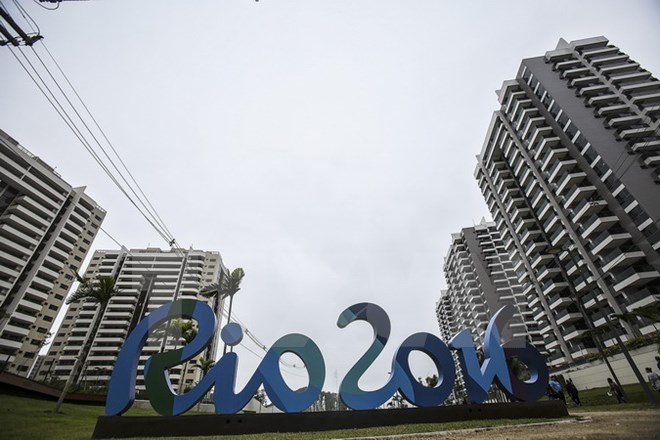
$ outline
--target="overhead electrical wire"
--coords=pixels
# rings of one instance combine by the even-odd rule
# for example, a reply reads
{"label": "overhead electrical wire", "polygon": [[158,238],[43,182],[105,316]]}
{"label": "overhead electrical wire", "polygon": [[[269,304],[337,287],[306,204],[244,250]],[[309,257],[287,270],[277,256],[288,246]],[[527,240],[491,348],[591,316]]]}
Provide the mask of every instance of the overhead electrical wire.
{"label": "overhead electrical wire", "polygon": [[[162,219],[126,164],[62,68],[44,42],[40,40],[42,46],[64,80],[84,109],[103,139],[114,154],[128,177],[128,179],[117,165],[88,124],[83,116],[46,63],[34,47],[30,46],[32,53],[61,95],[59,98],[27,54],[21,50],[17,49],[23,60],[14,52],[14,48],[8,46],[12,55],[74,135],[110,179],[152,227],[178,255],[184,256],[183,251],[177,244],[173,235]],[[40,35],[39,25],[16,0],[12,0],[16,8],[35,34]],[[265,352],[267,348],[245,325],[235,314],[231,317],[242,325],[248,338],[258,347]],[[100,228],[112,241],[123,249],[129,250],[104,229]],[[279,359],[280,363],[286,367],[299,369],[304,368]],[[241,342],[244,349],[260,358],[264,358]],[[79,124],[83,125],[93,142],[85,135]],[[76,121],[70,114],[71,109],[80,122]],[[145,264],[137,260],[132,261],[145,267]],[[68,109],[61,101],[61,97],[65,99]],[[6,7],[0,1],[0,5],[6,12]],[[304,377],[290,371],[286,373]],[[223,308],[222,312],[226,317],[228,313]],[[51,9],[37,3],[46,9],[53,10],[58,8]],[[93,144],[97,146],[103,156],[96,149]],[[133,255],[127,251],[127,256]],[[125,183],[120,182],[117,176]],[[150,272],[150,268],[145,268]]]}
{"label": "overhead electrical wire", "polygon": [[[8,45],[10,52],[25,71],[71,131],[111,180],[158,234],[179,254],[183,255],[173,235],[156,210],[106,134],[83,100],[62,68],[46,45],[42,41],[42,46],[57,69],[75,95],[94,125],[114,154],[125,171],[121,170],[85,120],[83,116],[46,63],[34,47],[30,46],[31,51],[41,65],[42,69],[35,65],[25,51],[18,50],[24,61],[24,63]],[[38,32],[39,26],[23,7],[14,0],[12,0],[20,14],[34,31]],[[59,92],[57,95],[39,71],[46,73]],[[89,138],[78,125],[81,123],[89,134]],[[70,113],[72,109],[80,122],[79,123]],[[0,6],[6,11],[6,7],[0,1]],[[62,102],[61,97],[65,100],[68,107]]]}
{"label": "overhead electrical wire", "polygon": [[37,0],[33,0],[34,2],[35,3],[44,9],[51,11],[57,10],[59,7],[61,2],[57,2],[55,7],[53,8],[49,8],[42,4]]}

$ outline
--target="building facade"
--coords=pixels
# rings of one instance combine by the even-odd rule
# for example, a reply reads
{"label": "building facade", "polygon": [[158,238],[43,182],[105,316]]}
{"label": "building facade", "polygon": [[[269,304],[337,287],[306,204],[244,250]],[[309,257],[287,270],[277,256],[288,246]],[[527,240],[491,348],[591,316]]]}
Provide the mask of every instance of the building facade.
{"label": "building facade", "polygon": [[[543,341],[537,325],[527,304],[523,291],[495,224],[483,221],[477,226],[462,229],[460,233],[452,234],[452,241],[444,262],[444,271],[448,289],[441,291],[441,296],[436,305],[436,314],[442,337],[446,342],[463,329],[470,329],[476,347],[483,347],[486,328],[490,320],[501,307],[508,305],[514,307],[514,316],[510,319],[501,335],[503,342],[514,339],[528,341],[544,353]],[[457,354],[453,353],[457,374],[457,379],[452,398],[453,403],[466,402],[465,384],[462,370],[459,366]],[[504,395],[496,389],[492,389],[487,400],[492,402],[497,401],[506,401]]]}
{"label": "building facade", "polygon": [[452,241],[443,267],[448,288],[444,290],[436,306],[436,313],[442,336],[447,340],[465,328],[471,329],[477,345],[482,346],[486,327],[493,316],[502,306],[511,305],[515,310],[514,317],[509,321],[501,336],[504,340],[517,339],[524,339],[542,349],[542,339],[528,307],[520,285],[495,223],[482,221],[478,226],[461,229],[460,233],[452,234]]}
{"label": "building facade", "polygon": [[[227,273],[219,253],[191,249],[187,250],[179,249],[164,251],[157,248],[141,249],[99,250],[95,252],[84,276],[89,279],[105,276],[114,278],[118,293],[111,299],[102,315],[97,317],[101,309],[95,302],[83,301],[71,304],[50,349],[37,378],[41,380],[55,379],[66,380],[72,372],[77,358],[84,354],[84,347],[88,342],[91,348],[86,358],[81,360],[75,379],[76,383],[89,387],[107,385],[115,361],[128,334],[147,314],[166,303],[183,298],[200,299],[199,293],[202,288],[218,281],[221,271]],[[138,389],[144,389],[142,370],[144,363],[149,356],[165,349],[171,350],[182,347],[183,341],[176,333],[154,332],[141,354],[138,372]],[[170,379],[177,389],[181,386],[192,386],[199,371],[191,361],[182,382],[182,366],[170,370]],[[95,319],[101,319],[97,333],[92,335]]]}
{"label": "building facade", "polygon": [[51,167],[22,147],[6,133],[0,130],[0,365],[7,371],[24,376],[28,374],[41,348],[47,339],[53,323],[74,280],[74,272],[78,271],[105,216],[105,212],[84,191],[84,187],[73,188]]}
{"label": "building facade", "polygon": [[660,294],[660,132],[658,118],[660,111],[660,82],[606,38],[598,37],[567,43],[561,39],[556,49],[542,56],[523,60],[515,80],[505,81],[498,93],[500,108],[494,114],[478,162],[475,175],[516,272],[549,354],[550,366],[568,365],[598,351],[598,345],[607,346],[653,331],[651,323],[642,319],[629,323],[617,320],[615,315],[658,301]]}

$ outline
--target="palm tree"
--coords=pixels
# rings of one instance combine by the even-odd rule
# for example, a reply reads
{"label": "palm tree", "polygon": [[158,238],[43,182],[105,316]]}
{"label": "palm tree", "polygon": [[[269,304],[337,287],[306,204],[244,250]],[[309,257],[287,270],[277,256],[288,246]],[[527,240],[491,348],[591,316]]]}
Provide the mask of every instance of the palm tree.
{"label": "palm tree", "polygon": [[637,308],[632,311],[620,314],[615,314],[614,317],[625,321],[631,324],[635,322],[635,318],[643,318],[648,320],[655,324],[656,323],[660,323],[660,301],[657,301],[650,304]]}
{"label": "palm tree", "polygon": [[211,368],[215,365],[215,361],[212,359],[203,357],[196,360],[196,362],[194,366],[202,371],[202,378],[206,375]]}
{"label": "palm tree", "polygon": [[53,411],[59,414],[61,405],[66,395],[68,389],[72,381],[78,378],[78,366],[85,363],[101,322],[102,317],[108,304],[112,297],[119,293],[115,285],[115,278],[108,276],[99,276],[94,279],[84,279],[78,274],[74,272],[75,275],[80,284],[78,288],[71,296],[66,299],[66,305],[83,300],[98,304],[98,309],[90,332],[84,344],[80,354],[74,363],[72,370]]}
{"label": "palm tree", "polygon": [[[194,367],[199,369],[203,372],[201,378],[204,378],[209,371],[214,367],[215,363],[213,359],[205,357],[197,359]],[[199,402],[197,408],[198,413],[201,407],[202,402],[206,399],[206,393],[203,398]]]}
{"label": "palm tree", "polygon": [[[198,331],[194,326],[193,321],[177,319],[169,323],[168,328],[172,330],[171,333],[175,335],[177,339],[177,347],[178,345],[178,340],[183,338],[183,347],[191,342],[192,342],[197,335]],[[178,395],[184,390],[183,386],[186,372],[187,372],[189,361],[186,361],[183,367],[177,390]]]}
{"label": "palm tree", "polygon": [[[228,296],[230,298],[228,314],[228,322],[230,322],[233,301],[233,297],[240,289],[240,284],[245,274],[243,268],[236,268],[228,275],[221,271],[219,283],[212,284],[204,288],[200,293],[207,298],[214,298],[214,307],[216,315],[219,319],[218,325],[221,323],[222,312],[219,308],[222,300]],[[214,352],[217,346],[217,340],[220,332],[216,331],[213,344],[209,354],[211,356],[215,356]],[[226,353],[226,344],[223,349],[223,354]]]}

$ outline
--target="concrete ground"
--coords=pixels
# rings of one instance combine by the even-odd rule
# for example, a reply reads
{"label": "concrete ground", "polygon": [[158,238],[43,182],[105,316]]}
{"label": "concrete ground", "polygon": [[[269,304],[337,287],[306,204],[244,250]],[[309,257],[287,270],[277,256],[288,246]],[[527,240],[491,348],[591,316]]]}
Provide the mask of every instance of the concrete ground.
{"label": "concrete ground", "polygon": [[489,428],[474,430],[467,430],[385,437],[378,437],[378,439],[414,440],[418,439],[485,440],[523,439],[540,440],[560,439],[591,440],[646,439],[660,439],[660,409],[624,411],[581,412],[570,415],[581,418],[576,422],[545,423],[523,426]]}

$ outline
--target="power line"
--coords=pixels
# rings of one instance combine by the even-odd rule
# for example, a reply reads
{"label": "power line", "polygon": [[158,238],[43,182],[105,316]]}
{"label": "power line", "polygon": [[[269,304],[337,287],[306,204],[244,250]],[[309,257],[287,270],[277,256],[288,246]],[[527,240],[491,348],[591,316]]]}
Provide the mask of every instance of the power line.
{"label": "power line", "polygon": [[[108,176],[143,216],[166,241],[170,240],[163,232],[156,227],[153,223],[135,203],[122,186],[112,174],[92,147],[67,111],[27,56],[22,51],[18,51],[32,70],[32,73],[14,52],[12,48],[8,46],[12,54],[46,98],[51,105],[80,142],[95,160]],[[40,80],[38,82],[34,75]]]}
{"label": "power line", "polygon": [[51,11],[57,10],[59,8],[60,4],[60,2],[57,2],[55,7],[53,8],[49,8],[42,4],[36,0],[33,0],[35,3],[44,9]]}
{"label": "power line", "polygon": [[[32,51],[66,100],[69,105],[87,130],[92,138],[99,147],[106,158],[133,194],[144,208],[154,217],[148,210],[145,204],[138,196],[136,192],[129,183],[92,131],[82,117],[67,95],[64,91],[42,59],[33,47],[31,47]],[[174,238],[170,235],[166,235],[160,231],[159,232],[162,237],[168,241]],[[125,191],[122,191],[131,201],[135,206],[135,202],[127,195]],[[156,228],[148,217],[143,213],[146,219]],[[120,186],[115,178],[112,178],[113,182],[117,185]],[[80,96],[76,92],[76,96]],[[117,155],[116,150],[113,149]]]}
{"label": "power line", "polygon": [[[96,128],[119,161],[128,178],[111,157],[61,85],[56,77],[35,48],[31,47],[33,55],[39,62],[56,88],[87,131],[105,159],[101,157],[68,111],[28,56],[22,51],[18,50],[25,62],[21,61],[12,50],[12,54],[16,59],[72,132],[112,181],[154,229],[178,254],[183,255],[173,235],[160,216],[147,196],[106,134],[81,97],[64,71],[46,45],[44,44],[44,49],[59,72],[75,95]],[[21,15],[32,29],[39,28],[36,22],[16,0],[12,0]],[[0,3],[4,12],[8,15],[5,6]],[[124,183],[119,182],[118,176]]]}
{"label": "power line", "polygon": [[110,147],[113,152],[118,159],[125,170],[153,213],[153,214],[158,220],[160,225],[168,234],[174,240],[173,236],[169,230],[136,180],[116,150],[114,146],[93,115],[67,76],[46,45],[42,40],[41,42],[48,55],[64,78],[67,83],[78,99],[87,113],[90,117],[101,134]]}

